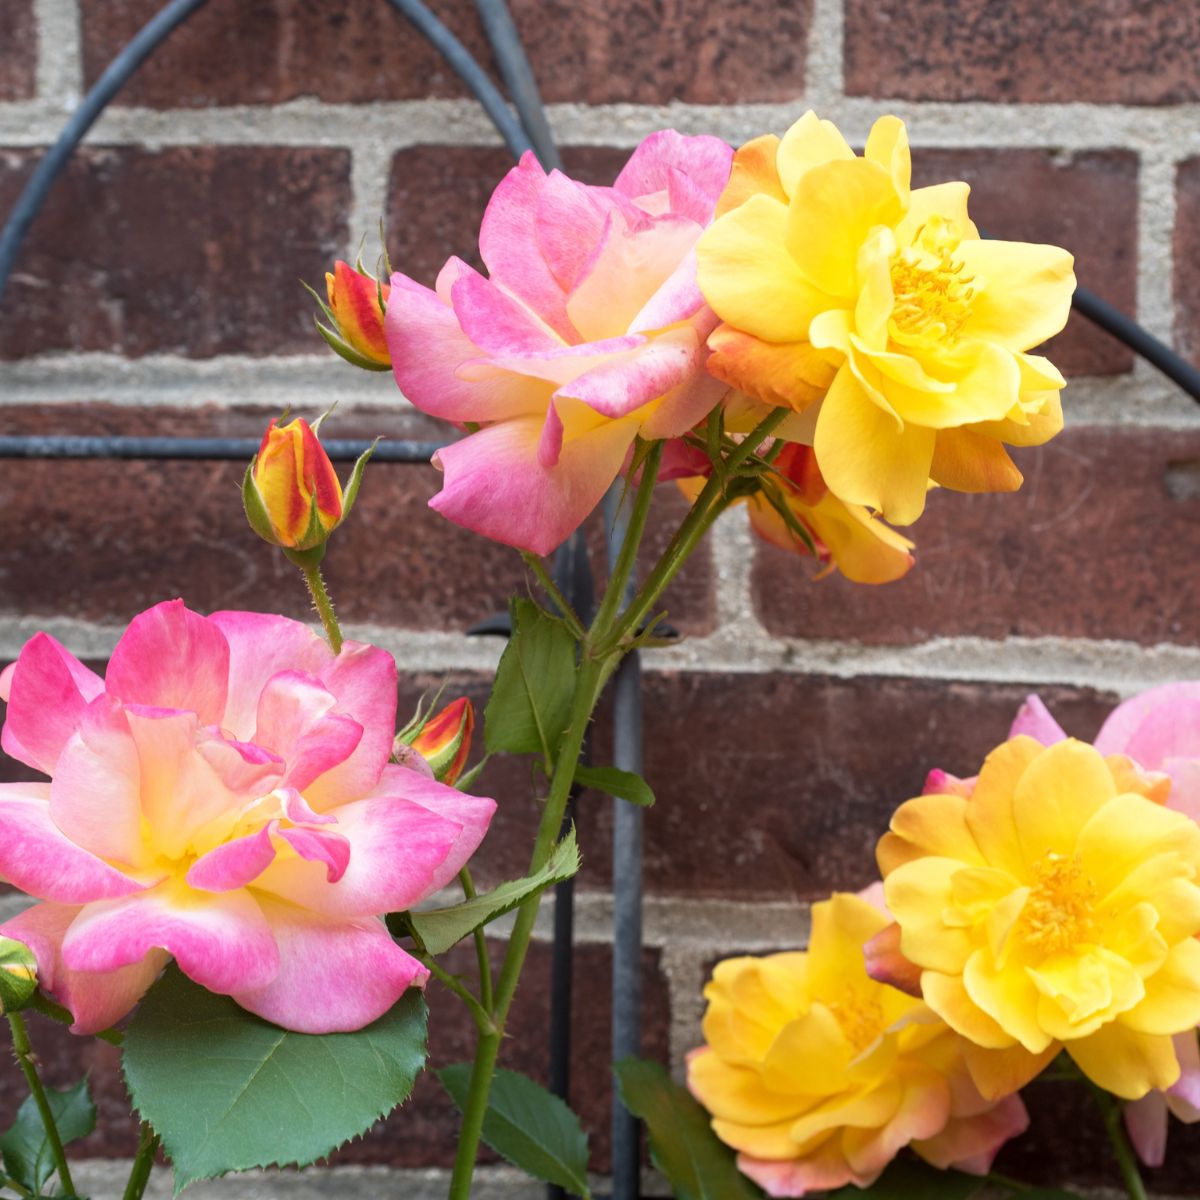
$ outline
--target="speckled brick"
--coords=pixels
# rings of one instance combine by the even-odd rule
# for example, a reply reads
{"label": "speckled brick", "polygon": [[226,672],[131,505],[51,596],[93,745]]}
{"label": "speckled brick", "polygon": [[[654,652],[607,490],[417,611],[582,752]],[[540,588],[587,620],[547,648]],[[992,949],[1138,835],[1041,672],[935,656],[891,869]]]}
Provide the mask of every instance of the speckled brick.
{"label": "speckled brick", "polygon": [[[914,183],[921,186],[959,178],[971,184],[970,210],[973,219],[990,235],[1016,241],[1045,242],[1063,246],[1075,255],[1078,281],[1128,314],[1136,311],[1138,158],[1132,151],[1108,150],[1063,154],[1033,149],[914,149]],[[1042,350],[1068,375],[1111,375],[1132,369],[1132,351],[1076,314],[1072,314],[1065,331]]]}
{"label": "speckled brick", "polygon": [[[732,0],[718,9],[703,0],[590,0],[574,5],[561,0],[516,0],[512,11],[544,97],[549,101],[661,104],[676,100],[692,103],[787,100],[802,94],[812,0]],[[268,0],[253,4],[213,0],[176,32],[118,95],[116,103],[164,108],[275,104],[307,96],[342,103],[466,96],[467,89],[422,36],[388,5],[354,3],[350,0]],[[92,82],[132,33],[156,11],[156,0],[83,0],[82,17],[85,76]],[[431,7],[496,78],[489,48],[472,5],[440,0]]]}
{"label": "speckled brick", "polygon": [[913,100],[1023,102],[1090,102],[1144,105],[1185,103],[1200,98],[1200,76],[1195,69],[1200,52],[1200,8],[1193,4],[1139,0],[893,0],[845,0],[845,86],[848,94]]}
{"label": "speckled brick", "polygon": [[[238,606],[308,617],[308,597],[293,567],[251,532],[241,510],[239,490],[244,464],[232,462],[147,462],[14,460],[0,472],[0,506],[7,535],[0,544],[0,612],[52,614],[120,624],[145,607],[171,596],[182,596],[199,612]],[[344,621],[457,632],[505,608],[509,596],[527,587],[526,571],[518,552],[456,526],[427,507],[441,480],[431,465],[375,463],[369,467],[353,516],[338,532],[325,560],[326,577]],[[68,405],[0,410],[8,433],[150,433],[258,437],[272,414],[210,409],[190,412],[184,430],[177,410]],[[706,545],[691,559],[667,594],[665,602],[677,630],[708,633],[716,620],[711,550]],[[359,412],[337,416],[328,429],[340,437],[411,436],[449,440],[450,428],[398,412]],[[664,488],[644,546],[643,565],[660,553],[687,507],[675,490]],[[587,525],[593,560],[602,579],[602,519],[598,512]]]}
{"label": "speckled brick", "polygon": [[1179,351],[1194,363],[1200,364],[1200,158],[1193,158],[1180,165],[1177,171],[1176,218],[1173,247],[1174,257],[1175,340]]}
{"label": "speckled brick", "polygon": [[[346,244],[350,160],[346,150],[293,147],[229,146],[225,147],[174,147],[156,151],[132,147],[85,147],[77,152],[36,218],[0,306],[0,358],[12,359],[51,350],[103,351],[132,356],[169,352],[200,358],[221,354],[267,355],[314,350],[311,304],[297,280],[317,281]],[[0,213],[14,202],[40,151],[0,149]]]}
{"label": "speckled brick", "polygon": [[12,101],[32,98],[35,92],[38,37],[35,27],[33,0],[0,0],[0,101]]}
{"label": "speckled brick", "polygon": [[[1195,563],[1200,551],[1200,434],[1183,430],[1086,426],[1068,429],[1045,447],[1013,453],[1027,480],[1014,494],[966,495],[939,489],[930,495],[927,513],[908,531],[917,543],[916,564],[903,580],[875,587],[855,585],[838,576],[812,583],[802,560],[763,544],[757,549],[753,578],[757,610],[771,633],[803,637],[851,639],[871,643],[916,643],[937,636],[1114,638],[1147,643],[1195,644],[1200,638],[1200,615],[1195,604]],[[1070,385],[1063,406],[1071,409]]]}

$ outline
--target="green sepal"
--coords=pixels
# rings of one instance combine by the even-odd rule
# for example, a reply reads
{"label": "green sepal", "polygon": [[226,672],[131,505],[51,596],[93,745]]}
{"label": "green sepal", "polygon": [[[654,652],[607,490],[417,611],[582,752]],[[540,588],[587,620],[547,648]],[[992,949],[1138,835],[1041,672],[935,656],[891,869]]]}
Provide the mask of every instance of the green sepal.
{"label": "green sepal", "polygon": [[764,498],[779,515],[789,530],[807,549],[814,558],[819,558],[815,543],[811,534],[787,504],[786,500],[774,485],[765,482],[760,492]]}
{"label": "green sepal", "polygon": [[314,318],[314,325],[328,345],[343,359],[352,365],[369,371],[384,372],[393,370],[390,364],[380,363],[362,354],[351,346],[336,332],[330,329]]}
{"label": "green sepal", "polygon": [[254,481],[253,473],[257,458],[257,454],[247,468],[243,479],[242,492],[243,503],[248,522],[255,533],[270,544],[279,546],[280,544],[275,534],[267,511]]}
{"label": "green sepal", "polygon": [[303,550],[293,548],[281,547],[284,556],[302,571],[308,572],[318,567],[323,559],[326,551],[326,542]]}
{"label": "green sepal", "polygon": [[0,937],[0,1014],[19,1011],[31,1005],[35,999],[37,988],[37,961],[31,950],[24,943],[5,937]]}
{"label": "green sepal", "polygon": [[431,717],[448,684],[443,682],[427,706],[425,692],[419,697],[415,713],[408,723],[397,732],[394,741],[411,745]]}
{"label": "green sepal", "polygon": [[367,462],[373,454],[381,438],[377,436],[372,443],[355,462],[349,479],[343,493],[342,514],[339,524],[346,519],[356,501]]}

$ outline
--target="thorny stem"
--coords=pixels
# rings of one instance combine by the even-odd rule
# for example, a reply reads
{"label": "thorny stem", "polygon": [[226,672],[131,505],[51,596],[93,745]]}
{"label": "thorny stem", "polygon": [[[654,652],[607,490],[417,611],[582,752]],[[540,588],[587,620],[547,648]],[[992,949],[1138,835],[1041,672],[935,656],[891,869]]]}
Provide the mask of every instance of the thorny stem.
{"label": "thorny stem", "polygon": [[[481,927],[474,929],[473,936],[476,953],[480,985],[480,1002],[484,1009],[490,1012],[493,1004],[493,985],[490,961],[488,953],[484,929]],[[466,899],[474,899],[477,894],[469,869],[464,866],[460,872],[459,876]]]}
{"label": "thorny stem", "polygon": [[315,608],[320,618],[330,645],[335,655],[340,653],[343,643],[343,638],[333,605],[327,590],[318,565],[301,567],[303,576],[310,592]]}
{"label": "thorny stem", "polygon": [[142,1122],[138,1148],[123,1196],[123,1200],[142,1200],[153,1166],[156,1153],[160,1140],[148,1123]]}
{"label": "thorny stem", "polygon": [[581,641],[585,638],[586,632],[578,615],[556,584],[540,556],[532,553],[523,551],[521,556],[555,606],[575,637]]}
{"label": "thorny stem", "polygon": [[24,1020],[18,1012],[9,1012],[7,1016],[12,1035],[14,1054],[39,1111],[47,1141],[54,1161],[60,1184],[66,1197],[71,1198],[75,1196],[75,1189],[49,1098],[34,1064],[32,1047]]}

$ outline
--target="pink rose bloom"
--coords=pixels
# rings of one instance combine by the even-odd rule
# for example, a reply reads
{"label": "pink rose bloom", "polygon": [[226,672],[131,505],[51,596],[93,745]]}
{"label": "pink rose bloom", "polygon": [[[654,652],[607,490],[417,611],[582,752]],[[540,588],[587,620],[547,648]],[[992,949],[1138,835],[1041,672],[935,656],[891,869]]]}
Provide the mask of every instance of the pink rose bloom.
{"label": "pink rose bloom", "polygon": [[423,986],[429,972],[391,939],[380,914],[406,909],[451,880],[483,838],[495,807],[493,800],[468,796],[388,762],[395,727],[396,667],[390,655],[349,641],[338,657],[304,624],[278,616],[226,611],[206,618],[171,600],[136,616],[118,644],[102,680],[45,633],[32,638],[0,677],[0,695],[9,705],[0,743],[8,754],[51,778],[49,783],[0,784],[0,876],[43,901],[0,927],[36,953],[41,985],[73,1013],[75,1033],[99,1032],[129,1012],[172,956],[190,979],[283,1027],[309,1033],[357,1030],[385,1013],[409,986]]}
{"label": "pink rose bloom", "polygon": [[680,436],[704,418],[727,389],[706,373],[706,338],[718,322],[697,288],[694,248],[730,175],[733,149],[718,139],[663,131],[646,138],[610,187],[588,186],[554,170],[548,176],[529,152],[500,184],[483,215],[479,252],[490,273],[485,278],[457,257],[448,260],[432,291],[400,273],[392,275],[385,329],[397,384],[417,409],[460,425],[479,424],[480,430],[441,451],[434,461],[444,473],[443,486],[430,505],[451,520],[495,540],[540,554],[551,551],[582,523],[624,467],[633,438],[659,439]]}
{"label": "pink rose bloom", "polygon": [[[1118,705],[1106,719],[1093,743],[1102,754],[1126,756],[1144,773],[1161,774],[1169,785],[1165,805],[1200,821],[1200,680],[1154,687]],[[1181,1070],[1180,1079],[1165,1092],[1156,1090],[1124,1106],[1125,1122],[1138,1155],[1147,1166],[1160,1167],[1165,1155],[1169,1112],[1188,1124],[1200,1120],[1200,1051],[1195,1030],[1173,1038]],[[1018,713],[1009,736],[1025,734],[1049,746],[1067,736],[1038,696],[1030,695]]]}

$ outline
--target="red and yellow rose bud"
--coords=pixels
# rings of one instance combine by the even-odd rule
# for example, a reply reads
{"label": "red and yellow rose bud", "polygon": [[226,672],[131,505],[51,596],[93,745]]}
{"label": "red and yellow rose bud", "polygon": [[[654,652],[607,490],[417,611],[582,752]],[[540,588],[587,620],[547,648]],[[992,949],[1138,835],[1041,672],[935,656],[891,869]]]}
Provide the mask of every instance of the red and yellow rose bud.
{"label": "red and yellow rose bud", "polygon": [[357,460],[345,493],[328,456],[317,436],[316,430],[299,417],[281,427],[273,418],[243,480],[243,500],[250,525],[263,539],[293,555],[322,550],[330,535],[346,518],[358,493],[363,470],[373,447]]}
{"label": "red and yellow rose bud", "polygon": [[414,732],[402,731],[397,740],[402,745],[406,745],[418,752],[429,766],[438,781],[452,786],[462,774],[470,753],[474,722],[474,708],[467,698],[461,697],[446,706]]}
{"label": "red and yellow rose bud", "polygon": [[366,272],[339,260],[332,271],[325,274],[328,303],[310,289],[329,325],[323,324],[318,318],[316,325],[323,338],[340,357],[354,365],[367,370],[383,371],[391,369],[391,356],[384,335],[384,320],[390,287]]}

